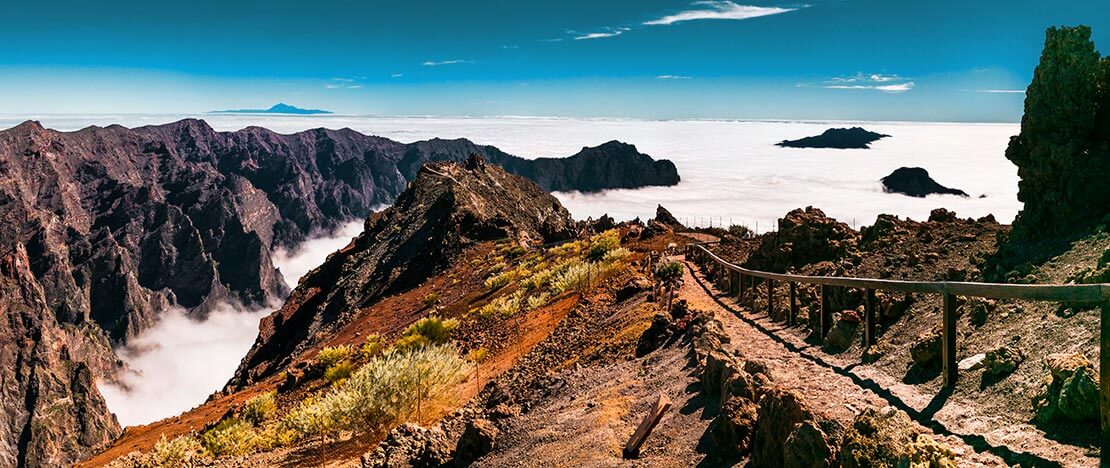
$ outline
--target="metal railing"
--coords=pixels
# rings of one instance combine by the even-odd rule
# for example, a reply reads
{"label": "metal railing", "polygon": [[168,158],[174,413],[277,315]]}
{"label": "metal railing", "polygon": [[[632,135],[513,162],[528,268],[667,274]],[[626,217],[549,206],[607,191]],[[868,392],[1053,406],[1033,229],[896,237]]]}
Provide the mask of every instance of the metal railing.
{"label": "metal railing", "polygon": [[748,269],[727,261],[706,248],[707,243],[688,243],[685,248],[685,256],[706,270],[706,274],[717,281],[727,277],[728,293],[742,302],[748,289],[754,297],[757,279],[766,281],[767,313],[773,316],[773,298],[775,281],[788,283],[789,307],[787,324],[795,325],[797,310],[797,283],[816,285],[820,287],[819,333],[822,341],[831,329],[832,315],[829,304],[827,287],[854,288],[864,290],[864,332],[863,343],[865,348],[875,344],[877,320],[875,291],[943,295],[942,372],[944,387],[953,388],[958,377],[956,356],[957,296],[991,299],[1011,299],[1058,302],[1070,304],[1096,304],[1101,306],[1099,371],[1100,387],[1101,458],[1103,466],[1110,464],[1110,352],[1106,352],[1110,344],[1110,284],[1060,285],[1036,285],[941,281],[912,281],[846,277],[815,276],[775,273]]}

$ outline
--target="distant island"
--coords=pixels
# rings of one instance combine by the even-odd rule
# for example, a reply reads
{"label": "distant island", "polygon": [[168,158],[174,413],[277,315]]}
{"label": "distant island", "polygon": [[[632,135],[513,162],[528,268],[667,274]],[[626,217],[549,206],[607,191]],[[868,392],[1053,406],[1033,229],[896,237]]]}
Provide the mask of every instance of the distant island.
{"label": "distant island", "polygon": [[236,114],[281,114],[304,115],[313,115],[334,114],[330,111],[315,109],[304,109],[283,103],[278,103],[267,109],[249,109],[227,110],[211,111],[210,114],[223,114],[227,113]]}
{"label": "distant island", "polygon": [[918,167],[901,167],[889,175],[881,179],[884,191],[890,193],[898,193],[914,197],[922,198],[928,195],[937,194],[947,194],[968,197],[968,194],[961,190],[943,186],[931,178],[925,169]]}
{"label": "distant island", "polygon": [[826,148],[849,149],[869,149],[870,143],[889,136],[869,131],[859,127],[839,128],[828,129],[820,135],[807,137],[796,140],[785,140],[776,144],[777,146],[799,148]]}

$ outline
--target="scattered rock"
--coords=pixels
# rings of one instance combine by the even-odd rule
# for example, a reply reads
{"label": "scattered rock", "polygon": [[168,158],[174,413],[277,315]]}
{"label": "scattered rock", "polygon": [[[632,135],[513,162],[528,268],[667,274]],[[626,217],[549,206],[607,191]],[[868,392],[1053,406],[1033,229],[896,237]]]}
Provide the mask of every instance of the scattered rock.
{"label": "scattered rock", "polygon": [[752,443],[751,465],[755,467],[783,467],[786,459],[784,445],[797,428],[804,422],[812,419],[812,415],[801,396],[783,388],[771,388],[758,400],[759,408],[757,412],[757,421]]}
{"label": "scattered rock", "polygon": [[1018,365],[1024,361],[1025,355],[1020,349],[1015,346],[1003,346],[987,352],[983,364],[985,367],[985,373],[989,375],[999,376],[1011,373],[1017,369]]}
{"label": "scattered rock", "polygon": [[942,336],[939,331],[935,330],[923,336],[913,343],[910,350],[912,361],[917,365],[924,367],[931,367],[939,364],[941,356],[942,346]]}
{"label": "scattered rock", "polygon": [[984,362],[987,356],[985,353],[980,353],[959,361],[958,366],[957,365],[959,371],[973,371],[984,367]]}
{"label": "scattered rock", "polygon": [[725,401],[720,411],[708,430],[722,456],[733,457],[746,454],[750,451],[752,438],[757,420],[757,406],[752,400],[742,397],[732,397]]}
{"label": "scattered rock", "polygon": [[979,327],[985,324],[989,316],[998,309],[996,300],[977,298],[969,298],[956,310],[959,315],[969,314],[970,323],[974,326]]}
{"label": "scattered rock", "polygon": [[780,220],[777,233],[773,236],[764,236],[758,249],[752,253],[744,266],[765,271],[783,272],[806,265],[826,261],[838,261],[856,249],[860,235],[849,226],[825,215],[821,210],[811,207],[793,210]]}
{"label": "scattered rock", "polygon": [[967,193],[961,190],[946,187],[933,180],[925,169],[917,167],[901,167],[881,180],[885,193],[898,193],[914,197],[922,198],[934,194],[947,194],[968,197]]}
{"label": "scattered rock", "polygon": [[835,354],[840,353],[850,348],[857,336],[860,323],[858,315],[853,311],[845,311],[837,316],[829,332],[826,336],[825,351],[831,354]]}
{"label": "scattered rock", "polygon": [[482,419],[472,419],[467,423],[457,444],[454,454],[454,461],[462,466],[466,466],[493,450],[499,431],[492,422]]}
{"label": "scattered rock", "polygon": [[365,468],[426,467],[442,466],[451,460],[450,456],[451,450],[446,435],[442,429],[437,426],[427,428],[411,423],[406,423],[391,431],[384,440],[371,452],[364,454],[361,458],[361,466]]}
{"label": "scattered rock", "polygon": [[622,302],[642,292],[651,290],[652,287],[651,282],[643,278],[638,277],[631,279],[615,292],[614,299],[618,302]]}
{"label": "scattered rock", "polygon": [[1098,420],[1100,404],[1098,375],[1093,366],[1082,354],[1072,353],[1073,354],[1062,353],[1048,355],[1043,363],[1049,372],[1040,391],[1033,399],[1033,405],[1036,421],[1045,423],[1066,419],[1078,422]]}
{"label": "scattered rock", "polygon": [[820,467],[835,466],[835,450],[828,435],[821,429],[815,421],[810,420],[803,422],[792,432],[783,445],[784,467]]}
{"label": "scattered rock", "polygon": [[920,433],[907,414],[892,407],[887,407],[879,410],[868,408],[856,416],[850,428],[846,431],[839,455],[839,461],[844,468],[860,468],[880,466],[947,468],[956,466],[953,452],[945,445],[934,441],[929,435]]}

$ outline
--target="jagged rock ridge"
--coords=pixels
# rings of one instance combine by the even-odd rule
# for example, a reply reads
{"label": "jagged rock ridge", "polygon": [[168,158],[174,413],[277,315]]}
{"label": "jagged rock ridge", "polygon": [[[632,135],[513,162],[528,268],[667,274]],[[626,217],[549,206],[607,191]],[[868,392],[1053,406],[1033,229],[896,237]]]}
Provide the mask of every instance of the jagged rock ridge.
{"label": "jagged rock ridge", "polygon": [[509,238],[526,245],[535,245],[571,238],[576,232],[576,225],[569,213],[555,198],[527,179],[513,175],[475,155],[462,164],[442,162],[424,165],[412,183],[391,208],[367,221],[365,230],[350,246],[336,253],[302,280],[285,305],[263,320],[260,336],[243,361],[234,380],[245,384],[276,371],[323,330],[341,325],[355,316],[360,309],[387,295],[414,287],[449,265],[466,247],[482,241]]}

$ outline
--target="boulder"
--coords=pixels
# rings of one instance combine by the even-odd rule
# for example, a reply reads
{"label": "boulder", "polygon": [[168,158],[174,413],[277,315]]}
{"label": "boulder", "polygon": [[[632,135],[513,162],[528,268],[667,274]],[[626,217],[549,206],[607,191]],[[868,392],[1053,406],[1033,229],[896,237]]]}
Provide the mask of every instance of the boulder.
{"label": "boulder", "polygon": [[707,354],[700,378],[703,393],[711,396],[715,396],[719,395],[728,376],[742,371],[742,365],[738,359],[730,353],[722,349],[714,349]]}
{"label": "boulder", "polygon": [[1077,422],[1094,421],[1098,419],[1100,406],[1098,375],[1093,366],[1082,354],[1072,353],[1060,353],[1047,356],[1044,362],[1045,368],[1049,372],[1041,389],[1033,399],[1033,405],[1036,421],[1045,423],[1063,420],[1069,420]]}
{"label": "boulder", "polygon": [[757,406],[751,399],[742,397],[732,397],[725,401],[720,411],[709,427],[710,435],[721,455],[725,457],[732,457],[745,455],[750,451],[752,435],[756,426],[757,414]]}
{"label": "boulder", "polygon": [[860,323],[859,317],[855,313],[855,311],[845,311],[838,315],[828,334],[826,336],[825,351],[832,354],[840,353],[850,348],[857,336]]}
{"label": "boulder", "polygon": [[779,387],[770,389],[758,400],[757,422],[752,442],[751,467],[782,467],[786,460],[784,447],[787,440],[803,422],[814,419],[801,396],[792,391]]}
{"label": "boulder", "polygon": [[985,368],[984,372],[989,375],[999,376],[1011,373],[1017,369],[1018,365],[1024,361],[1025,357],[1024,353],[1018,348],[1012,345],[1007,345],[996,348],[986,353],[984,359],[983,364]]}
{"label": "boulder", "polygon": [[918,167],[901,167],[880,180],[885,192],[903,194],[908,196],[922,198],[934,194],[944,194],[968,197],[967,193],[961,190],[946,187],[933,180],[925,169]]}
{"label": "boulder", "polygon": [[389,432],[385,440],[378,445],[374,450],[365,454],[361,458],[361,467],[366,468],[431,467],[442,466],[450,462],[451,449],[445,433],[439,426],[435,426],[426,428],[413,423],[406,423]]}
{"label": "boulder", "polygon": [[472,419],[466,425],[456,445],[454,456],[454,461],[463,466],[468,465],[479,458],[489,453],[493,450],[499,431],[494,424],[487,420],[481,419]]}
{"label": "boulder", "polygon": [[835,465],[835,449],[829,437],[815,421],[809,420],[801,423],[790,435],[786,440],[783,447],[784,461],[783,467],[811,468],[821,468]]}
{"label": "boulder", "polygon": [[934,330],[923,336],[913,343],[910,350],[912,360],[914,364],[924,367],[931,367],[939,364],[942,350],[942,337],[939,331]]}

